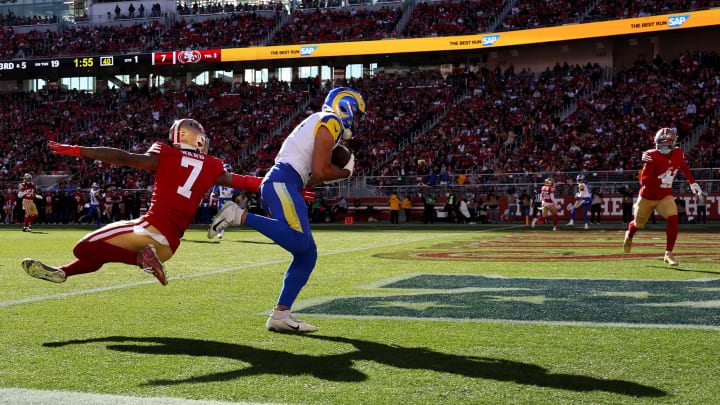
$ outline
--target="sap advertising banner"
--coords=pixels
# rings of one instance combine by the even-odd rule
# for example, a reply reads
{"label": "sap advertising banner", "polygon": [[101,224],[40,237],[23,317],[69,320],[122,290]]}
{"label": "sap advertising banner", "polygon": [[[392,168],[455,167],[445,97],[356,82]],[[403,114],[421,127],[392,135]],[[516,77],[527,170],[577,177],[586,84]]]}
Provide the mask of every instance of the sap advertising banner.
{"label": "sap advertising banner", "polygon": [[464,50],[478,49],[589,38],[673,30],[707,26],[720,25],[720,9],[708,10],[617,20],[542,28],[473,35],[366,41],[311,44],[222,49],[221,61],[226,62],[255,60],[294,59],[301,58],[383,54]]}

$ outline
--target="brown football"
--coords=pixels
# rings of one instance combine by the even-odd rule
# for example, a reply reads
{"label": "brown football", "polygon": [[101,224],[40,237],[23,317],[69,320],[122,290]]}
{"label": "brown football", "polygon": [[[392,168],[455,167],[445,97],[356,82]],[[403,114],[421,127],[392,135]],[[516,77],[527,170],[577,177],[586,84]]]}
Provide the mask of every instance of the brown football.
{"label": "brown football", "polygon": [[331,163],[336,166],[342,168],[346,165],[352,156],[352,152],[348,148],[343,145],[338,145],[333,148],[332,152]]}

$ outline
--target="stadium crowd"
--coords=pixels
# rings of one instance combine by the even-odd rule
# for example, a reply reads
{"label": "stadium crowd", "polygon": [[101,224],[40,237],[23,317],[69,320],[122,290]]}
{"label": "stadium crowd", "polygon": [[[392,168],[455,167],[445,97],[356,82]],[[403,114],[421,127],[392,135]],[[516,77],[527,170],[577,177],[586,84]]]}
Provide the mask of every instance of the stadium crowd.
{"label": "stadium crowd", "polygon": [[40,16],[36,15],[32,16],[16,16],[11,10],[6,14],[0,14],[0,26],[8,26],[31,25],[37,25],[56,24],[58,20],[57,16]]}
{"label": "stadium crowd", "polygon": [[[611,82],[606,83],[587,100],[577,99],[578,110],[564,121],[524,139],[509,155],[500,157],[501,164],[498,169],[505,172],[587,170],[619,170],[642,165],[637,151],[649,148],[652,144],[653,129],[660,127],[677,128],[680,140],[684,139],[720,105],[720,56],[715,53],[686,54],[669,62],[658,58],[650,62],[640,62],[615,74]],[[710,150],[711,144],[718,145],[720,140],[705,136],[705,148]]]}
{"label": "stadium crowd", "polygon": [[[0,16],[0,59],[69,55],[82,55],[96,53],[209,48],[220,47],[243,47],[259,45],[279,22],[282,14],[286,12],[281,2],[229,4],[192,2],[179,4],[176,12],[181,18],[165,31],[162,23],[151,20],[130,27],[93,25],[69,25],[60,32],[51,30],[16,33],[11,25],[30,23],[34,24],[52,22],[53,18]],[[398,37],[398,25],[403,13],[400,2],[392,2],[383,8],[342,7],[334,0],[315,1],[307,0],[300,3],[283,27],[271,39],[272,44],[283,44],[338,41],[373,40]],[[642,16],[681,10],[690,10],[720,7],[720,0],[700,0],[691,2],[676,0],[659,1],[637,0],[604,2],[553,0],[541,3],[519,0],[510,10],[497,27],[496,31],[512,30],[614,18]],[[445,1],[417,3],[400,37],[425,37],[481,33],[488,30],[507,3],[501,0],[459,1]],[[210,18],[202,22],[193,22],[183,19],[184,15],[204,14]],[[274,17],[262,16],[256,11],[275,11]],[[121,17],[121,10],[116,7],[116,19]],[[157,4],[152,11],[157,15]]]}
{"label": "stadium crowd", "polygon": [[663,14],[680,11],[705,9],[709,8],[720,7],[720,1],[714,0],[697,0],[693,1],[677,0],[653,1],[655,0],[610,0],[598,2],[587,17],[582,21],[586,22],[611,19],[641,17],[659,14]]}
{"label": "stadium crowd", "polygon": [[591,6],[593,2],[586,0],[577,1],[563,0],[551,0],[543,2],[538,2],[527,0],[519,0],[511,9],[509,14],[503,19],[498,27],[498,31],[532,28],[567,24],[572,23],[578,23],[586,10]]}
{"label": "stadium crowd", "polygon": [[272,42],[276,44],[281,44],[359,40],[373,40],[395,37],[394,29],[403,11],[399,8],[383,8],[375,10],[359,9],[354,8],[349,10],[331,9],[320,9],[313,11],[299,10],[293,13],[289,21],[275,35]]}
{"label": "stadium crowd", "polygon": [[259,45],[277,23],[278,15],[273,18],[265,17],[253,12],[242,12],[233,14],[227,17],[202,21],[187,22],[183,19],[173,24],[153,45],[153,50],[178,50],[203,49],[225,47],[243,47]]}
{"label": "stadium crowd", "polygon": [[489,0],[471,1],[467,0],[457,1],[446,1],[427,3],[419,3],[414,9],[410,19],[403,32],[404,37],[423,37],[449,35],[475,34],[485,32],[493,21],[496,15],[504,5],[502,0]]}

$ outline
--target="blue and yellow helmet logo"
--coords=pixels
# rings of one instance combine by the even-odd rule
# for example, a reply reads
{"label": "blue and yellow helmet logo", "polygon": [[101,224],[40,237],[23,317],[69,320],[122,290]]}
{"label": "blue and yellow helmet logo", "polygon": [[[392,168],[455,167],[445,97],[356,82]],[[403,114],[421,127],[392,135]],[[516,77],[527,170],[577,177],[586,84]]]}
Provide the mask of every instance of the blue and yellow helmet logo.
{"label": "blue and yellow helmet logo", "polygon": [[352,130],[353,124],[356,117],[360,118],[366,113],[366,109],[364,101],[361,95],[356,90],[345,87],[340,87],[331,90],[328,94],[323,104],[323,111],[333,112],[339,117],[346,130]]}
{"label": "blue and yellow helmet logo", "polygon": [[578,174],[576,180],[579,183],[583,182],[585,179],[585,175],[581,174]]}

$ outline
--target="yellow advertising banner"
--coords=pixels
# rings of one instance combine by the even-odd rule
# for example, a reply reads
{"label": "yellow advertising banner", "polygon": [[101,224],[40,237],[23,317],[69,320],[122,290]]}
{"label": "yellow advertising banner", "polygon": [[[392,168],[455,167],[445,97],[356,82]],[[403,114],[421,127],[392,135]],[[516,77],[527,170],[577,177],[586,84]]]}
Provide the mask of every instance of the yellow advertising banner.
{"label": "yellow advertising banner", "polygon": [[221,62],[286,59],[291,58],[324,57],[444,51],[465,50],[541,43],[579,39],[644,33],[720,25],[720,8],[710,10],[696,11],[636,18],[570,25],[473,35],[380,40],[368,41],[344,42],[221,49]]}

